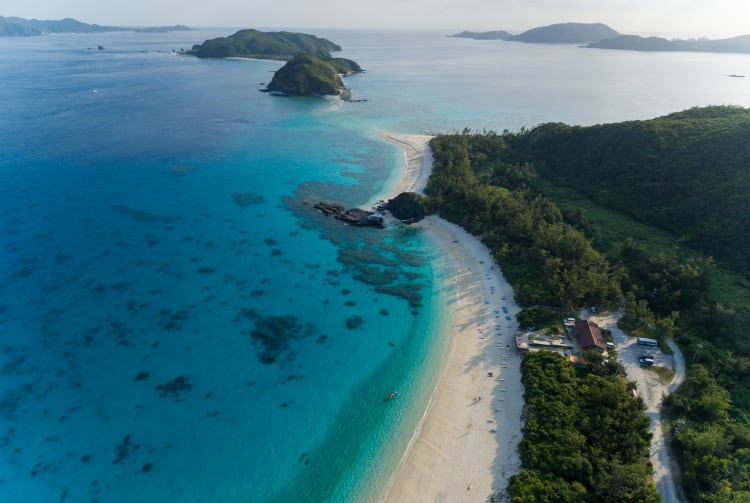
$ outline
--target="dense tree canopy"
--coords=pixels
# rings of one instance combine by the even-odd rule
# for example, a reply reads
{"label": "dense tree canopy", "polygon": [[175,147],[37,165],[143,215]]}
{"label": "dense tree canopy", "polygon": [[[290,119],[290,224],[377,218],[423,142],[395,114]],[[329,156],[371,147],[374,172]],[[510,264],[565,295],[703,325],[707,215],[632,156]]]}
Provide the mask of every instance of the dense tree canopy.
{"label": "dense tree canopy", "polygon": [[253,29],[241,30],[230,36],[207,40],[200,44],[196,44],[188,53],[201,57],[214,58],[237,57],[283,60],[288,60],[301,53],[306,52],[326,59],[331,57],[331,52],[340,51],[341,47],[326,39],[303,33],[289,32],[264,32]]}
{"label": "dense tree canopy", "polygon": [[[541,326],[573,307],[622,305],[627,309],[622,326],[635,335],[657,338],[663,348],[665,339],[674,337],[691,363],[688,383],[667,401],[667,430],[679,457],[686,494],[691,501],[750,502],[750,352],[750,225],[750,110],[734,107],[708,107],[688,110],[656,119],[582,128],[553,123],[514,133],[463,133],[436,137],[431,144],[436,161],[423,206],[479,235],[496,256],[523,309],[518,316],[520,324]],[[617,480],[631,480],[643,476],[620,459],[592,465],[587,453],[564,462],[561,468],[544,458],[561,459],[560,447],[551,446],[532,421],[524,437],[522,458],[526,470],[510,484],[516,501],[581,501]],[[573,422],[572,398],[568,393],[563,403],[554,405],[552,425],[562,428]],[[575,425],[583,430],[556,439],[571,452],[593,432],[579,416]],[[542,395],[566,393],[562,388],[547,389],[523,373]],[[637,453],[638,446],[620,442],[623,452]],[[577,385],[596,397],[593,387],[583,381]],[[612,383],[597,386],[612,391]]]}
{"label": "dense tree canopy", "polygon": [[512,146],[501,151],[501,160],[508,163],[533,162],[541,177],[572,187],[604,206],[626,214],[638,221],[661,228],[706,254],[731,263],[732,267],[750,277],[750,227],[746,224],[750,215],[750,110],[737,107],[708,107],[693,109],[650,120],[582,127],[575,127],[557,123],[545,124],[525,133],[508,137]]}
{"label": "dense tree canopy", "polygon": [[577,373],[572,365],[555,353],[541,351],[525,354],[522,365],[525,403],[523,438],[519,447],[523,471],[510,479],[509,490],[513,502],[658,502],[659,498],[652,480],[653,469],[648,461],[650,436],[648,418],[643,414],[644,406],[642,400],[631,395],[632,385],[616,372],[596,375],[591,368]]}
{"label": "dense tree canopy", "polygon": [[502,137],[492,136],[453,135],[436,137],[431,144],[435,158],[435,165],[426,190],[432,205],[440,215],[463,226],[470,232],[482,236],[483,241],[494,253],[515,286],[519,302],[527,307],[540,304],[571,308],[616,301],[618,292],[612,269],[602,255],[595,250],[583,233],[565,222],[559,208],[547,199],[534,195],[528,190],[536,175],[529,165],[496,162],[496,151],[504,146]]}
{"label": "dense tree canopy", "polygon": [[[346,73],[339,71],[339,66],[346,65],[349,60],[338,59],[334,60],[324,60],[312,54],[305,53],[297,56],[276,71],[272,80],[268,86],[268,90],[294,96],[327,95],[337,95],[343,86],[339,73]],[[357,63],[351,62],[354,66]]]}

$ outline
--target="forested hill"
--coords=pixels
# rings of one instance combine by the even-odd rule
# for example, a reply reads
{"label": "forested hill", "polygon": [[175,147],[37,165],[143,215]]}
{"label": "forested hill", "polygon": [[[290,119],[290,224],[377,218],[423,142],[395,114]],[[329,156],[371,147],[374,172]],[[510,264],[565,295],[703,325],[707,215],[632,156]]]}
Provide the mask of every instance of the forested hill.
{"label": "forested hill", "polygon": [[500,154],[506,162],[533,162],[539,174],[581,192],[602,206],[627,214],[637,220],[666,230],[688,245],[729,264],[750,278],[750,179],[750,109],[722,106],[693,109],[650,120],[581,127],[573,127],[558,123],[546,124],[506,139],[513,146]]}
{"label": "forested hill", "polygon": [[[688,360],[687,383],[666,398],[662,420],[681,469],[687,502],[750,502],[750,337],[750,230],[747,221],[750,211],[750,110],[733,107],[696,108],[651,120],[582,127],[553,123],[518,132],[441,135],[431,141],[435,164],[425,191],[428,197],[410,196],[426,212],[433,211],[475,233],[492,250],[523,309],[517,316],[520,326],[554,327],[561,318],[583,306],[625,310],[618,325],[633,336],[656,338],[664,351],[670,338],[677,342]],[[608,470],[608,461],[596,458],[597,474],[627,476],[634,489],[644,488],[635,499],[619,490],[625,487],[582,475],[590,473],[563,456],[588,457],[566,447],[561,457],[544,455],[546,446],[560,446],[559,438],[576,438],[549,421],[525,427],[522,448],[522,472],[510,485],[513,501],[646,501],[648,473],[639,473],[627,465]],[[540,402],[548,406],[560,392],[554,388]],[[552,406],[538,417],[558,419]],[[588,428],[592,423],[573,420],[567,426]],[[620,423],[619,428],[633,428],[633,421]],[[598,491],[608,488],[616,491],[605,495]],[[723,263],[705,257],[709,254],[722,259]],[[627,437],[638,437],[632,429]]]}
{"label": "forested hill", "polygon": [[253,29],[241,30],[230,36],[207,40],[201,44],[195,45],[188,53],[201,57],[215,58],[236,57],[254,58],[278,60],[289,60],[301,53],[310,53],[327,60],[331,57],[331,52],[340,51],[341,47],[326,39],[303,33],[287,32],[263,32]]}
{"label": "forested hill", "polygon": [[0,36],[33,36],[51,33],[97,33],[129,30],[126,28],[105,26],[101,26],[94,24],[88,24],[71,18],[67,18],[59,20],[47,20],[27,19],[15,17],[0,17]]}
{"label": "forested hill", "polygon": [[361,67],[355,62],[344,58],[322,59],[312,54],[304,53],[292,59],[276,72],[271,82],[268,86],[267,91],[290,96],[318,96],[339,94],[345,87],[340,76],[362,71]]}

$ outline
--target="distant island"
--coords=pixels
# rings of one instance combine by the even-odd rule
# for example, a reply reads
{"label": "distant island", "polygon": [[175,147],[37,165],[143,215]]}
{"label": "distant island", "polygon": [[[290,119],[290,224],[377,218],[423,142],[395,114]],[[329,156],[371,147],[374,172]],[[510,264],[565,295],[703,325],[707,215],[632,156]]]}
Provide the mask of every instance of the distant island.
{"label": "distant island", "polygon": [[468,38],[483,40],[494,40],[517,41],[531,43],[564,44],[577,43],[592,43],[616,37],[619,33],[603,23],[560,23],[547,26],[533,28],[518,35],[513,35],[506,31],[474,32],[466,31],[453,35],[453,37]]}
{"label": "distant island", "polygon": [[193,31],[193,28],[188,27],[184,25],[174,25],[172,26],[165,26],[151,27],[133,29],[136,33],[165,33],[179,31]]}
{"label": "distant island", "polygon": [[711,40],[707,39],[671,40],[659,37],[646,37],[622,34],[602,23],[561,23],[531,29],[517,35],[502,30],[482,32],[463,31],[450,37],[469,38],[479,40],[492,40],[515,41],[531,43],[562,44],[586,44],[582,47],[591,48],[643,51],[667,51],[733,53],[750,53],[750,34],[724,39]]}
{"label": "distant island", "polygon": [[349,94],[343,83],[341,76],[364,71],[355,61],[342,58],[333,58],[330,53],[340,51],[341,47],[327,39],[308,34],[291,32],[264,32],[253,29],[241,30],[230,36],[208,40],[200,44],[194,45],[192,49],[183,53],[203,58],[219,58],[236,57],[288,61],[285,65],[277,71],[265,91],[276,95],[307,96],[341,95],[344,99],[348,99]]}
{"label": "distant island", "polygon": [[120,31],[155,32],[188,31],[192,28],[182,25],[145,28],[134,28],[107,26],[86,23],[70,18],[66,18],[59,20],[47,20],[27,19],[16,17],[0,17],[0,36],[12,36],[16,37],[35,36],[57,33],[100,33]]}
{"label": "distant island", "polygon": [[707,39],[693,39],[685,40],[679,39],[669,40],[658,37],[642,37],[634,35],[622,35],[609,39],[587,44],[587,48],[611,49],[645,51],[669,51],[692,52],[733,53],[750,53],[750,34],[726,39],[711,40]]}
{"label": "distant island", "polygon": [[467,31],[463,31],[457,34],[451,35],[451,37],[462,38],[467,38],[479,40],[511,40],[513,36],[510,32],[502,30],[495,31],[479,32]]}

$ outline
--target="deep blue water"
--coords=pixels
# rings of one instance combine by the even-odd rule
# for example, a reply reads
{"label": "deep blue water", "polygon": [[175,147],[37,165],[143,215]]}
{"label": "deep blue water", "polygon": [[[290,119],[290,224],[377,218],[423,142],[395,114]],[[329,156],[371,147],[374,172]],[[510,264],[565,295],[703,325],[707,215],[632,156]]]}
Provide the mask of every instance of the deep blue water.
{"label": "deep blue water", "polygon": [[[402,165],[402,152],[379,139],[379,131],[414,133],[471,129],[514,129],[550,120],[582,124],[652,117],[701,104],[750,104],[747,81],[726,76],[747,71],[749,56],[613,52],[446,38],[444,33],[316,31],[345,47],[343,55],[359,61],[368,72],[346,79],[360,103],[336,104],[322,100],[276,98],[257,91],[281,63],[268,61],[198,60],[170,52],[233,30],[205,30],[171,34],[66,35],[0,40],[0,484],[1,501],[370,501],[391,473],[423,411],[444,354],[450,322],[444,306],[449,293],[442,258],[419,233],[407,229],[353,230],[318,214],[308,203],[325,198],[361,206],[386,189],[387,179]],[[393,389],[400,390],[397,404],[383,399]]]}

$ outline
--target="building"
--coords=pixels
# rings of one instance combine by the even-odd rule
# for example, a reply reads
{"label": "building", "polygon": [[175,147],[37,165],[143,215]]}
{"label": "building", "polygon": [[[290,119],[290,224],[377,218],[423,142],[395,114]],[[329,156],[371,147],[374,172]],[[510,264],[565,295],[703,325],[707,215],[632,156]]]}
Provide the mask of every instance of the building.
{"label": "building", "polygon": [[575,320],[575,335],[577,340],[583,351],[590,350],[594,350],[604,353],[606,350],[606,345],[598,326],[594,323],[587,320]]}

